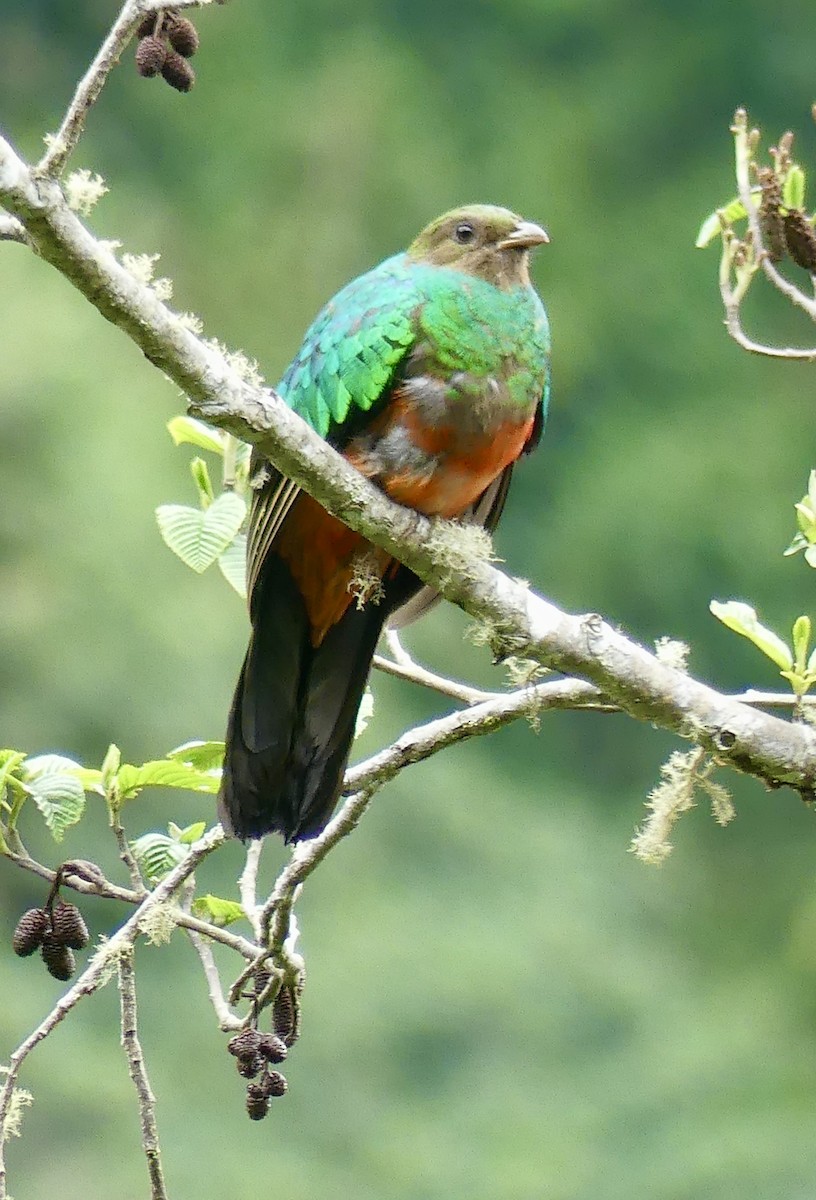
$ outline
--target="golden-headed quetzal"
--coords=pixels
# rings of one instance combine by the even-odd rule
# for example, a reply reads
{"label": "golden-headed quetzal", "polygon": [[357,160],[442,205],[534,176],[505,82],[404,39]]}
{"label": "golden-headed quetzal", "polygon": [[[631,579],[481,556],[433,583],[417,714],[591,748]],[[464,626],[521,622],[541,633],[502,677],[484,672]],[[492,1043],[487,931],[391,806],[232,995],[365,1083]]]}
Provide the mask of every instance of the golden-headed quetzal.
{"label": "golden-headed quetzal", "polygon": [[[544,230],[501,207],[472,204],[449,212],[428,225],[408,248],[347,285],[321,310],[277,389],[281,397],[352,464],[394,500],[422,513],[494,527],[502,511],[515,460],[537,445],[547,404],[549,333],[545,310],[529,278],[529,249],[549,240]],[[278,830],[288,842],[314,836],[327,824],[337,800],[374,649],[385,621],[404,623],[428,608],[435,596],[411,571],[327,513],[317,502],[269,465],[258,462],[248,541],[248,590],[252,634],[229,717],[220,812],[226,830],[248,839]],[[361,604],[361,574],[370,599]]]}

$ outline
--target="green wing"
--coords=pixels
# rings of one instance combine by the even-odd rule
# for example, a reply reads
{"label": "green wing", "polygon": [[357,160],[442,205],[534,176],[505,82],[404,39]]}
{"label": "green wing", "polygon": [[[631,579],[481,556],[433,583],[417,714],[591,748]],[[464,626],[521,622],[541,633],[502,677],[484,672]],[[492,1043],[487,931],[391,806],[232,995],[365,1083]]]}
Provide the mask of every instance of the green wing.
{"label": "green wing", "polygon": [[397,367],[415,341],[415,313],[423,298],[405,255],[398,255],[347,285],[325,306],[307,332],[301,349],[285,373],[277,390],[287,403],[322,436],[333,442],[341,436],[343,424],[360,412],[368,412],[384,394]]}
{"label": "green wing", "polygon": [[[415,314],[423,298],[405,254],[393,257],[347,285],[324,308],[307,331],[301,348],[276,389],[287,404],[332,444],[342,443],[344,426],[356,425],[355,417],[370,410],[385,394],[396,370],[415,340]],[[253,458],[253,464],[261,473],[261,483],[254,495],[249,523],[247,551],[248,596],[251,610],[252,597],[260,568],[300,488],[267,464]]]}

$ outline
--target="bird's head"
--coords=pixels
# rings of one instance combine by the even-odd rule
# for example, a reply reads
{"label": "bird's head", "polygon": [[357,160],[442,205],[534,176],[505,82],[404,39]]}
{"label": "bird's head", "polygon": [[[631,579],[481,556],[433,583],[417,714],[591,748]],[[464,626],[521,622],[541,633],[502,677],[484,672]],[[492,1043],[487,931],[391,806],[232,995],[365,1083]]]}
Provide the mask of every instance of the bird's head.
{"label": "bird's head", "polygon": [[529,253],[532,248],[550,240],[545,230],[502,207],[474,204],[454,209],[437,218],[423,230],[409,247],[408,256],[415,261],[456,269],[483,279],[505,290],[529,284]]}

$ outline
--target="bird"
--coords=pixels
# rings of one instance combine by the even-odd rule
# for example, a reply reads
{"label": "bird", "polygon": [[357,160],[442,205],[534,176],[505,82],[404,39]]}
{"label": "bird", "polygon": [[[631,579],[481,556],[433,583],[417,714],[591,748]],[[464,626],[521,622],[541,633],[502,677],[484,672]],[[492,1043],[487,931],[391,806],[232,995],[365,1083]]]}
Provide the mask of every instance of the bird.
{"label": "bird", "polygon": [[[544,228],[498,205],[472,204],[450,210],[427,225],[408,247],[347,284],[318,314],[276,390],[281,398],[350,463],[394,501],[427,516],[454,519],[493,530],[502,512],[515,462],[540,442],[548,404],[550,337],[547,315],[529,276],[530,250],[550,240]],[[359,708],[378,639],[386,622],[399,627],[427,611],[439,597],[405,566],[333,517],[313,498],[253,452],[253,493],[247,533],[247,587],[251,635],[229,715],[218,815],[227,834],[247,841],[277,831],[287,843],[313,838],[325,828],[339,799]]]}

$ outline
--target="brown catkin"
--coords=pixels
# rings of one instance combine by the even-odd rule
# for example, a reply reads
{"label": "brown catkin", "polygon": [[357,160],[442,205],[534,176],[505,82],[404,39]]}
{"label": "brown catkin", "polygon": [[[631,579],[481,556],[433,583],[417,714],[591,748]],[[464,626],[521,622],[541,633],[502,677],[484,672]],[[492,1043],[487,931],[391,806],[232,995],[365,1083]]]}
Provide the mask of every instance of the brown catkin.
{"label": "brown catkin", "polygon": [[34,953],[40,946],[48,930],[48,918],[44,909],[34,908],[25,912],[18,922],[13,934],[12,947],[15,954],[22,957],[26,957]]}
{"label": "brown catkin", "polygon": [[169,54],[167,47],[162,39],[151,35],[143,38],[138,44],[135,58],[137,70],[143,77],[154,77],[162,72]]}
{"label": "brown catkin", "polygon": [[759,211],[759,221],[765,248],[772,262],[780,262],[786,255],[786,240],[783,220],[779,211],[782,198],[779,178],[771,168],[763,167],[757,173],[762,195]]}
{"label": "brown catkin", "polygon": [[142,39],[152,35],[157,32],[161,33],[166,22],[164,15],[160,13],[150,13],[145,16],[138,26],[136,32],[137,38]]}
{"label": "brown catkin", "polygon": [[275,1034],[282,1039],[286,1046],[290,1047],[297,1038],[299,1033],[295,997],[292,989],[284,983],[273,1002],[273,1023]]}
{"label": "brown catkin", "polygon": [[787,249],[794,262],[810,272],[816,271],[816,233],[808,217],[801,209],[790,209],[784,219],[784,230]]}
{"label": "brown catkin", "polygon": [[161,75],[170,86],[183,93],[188,93],[195,83],[195,73],[184,57],[173,51],[168,53],[161,67]]}

